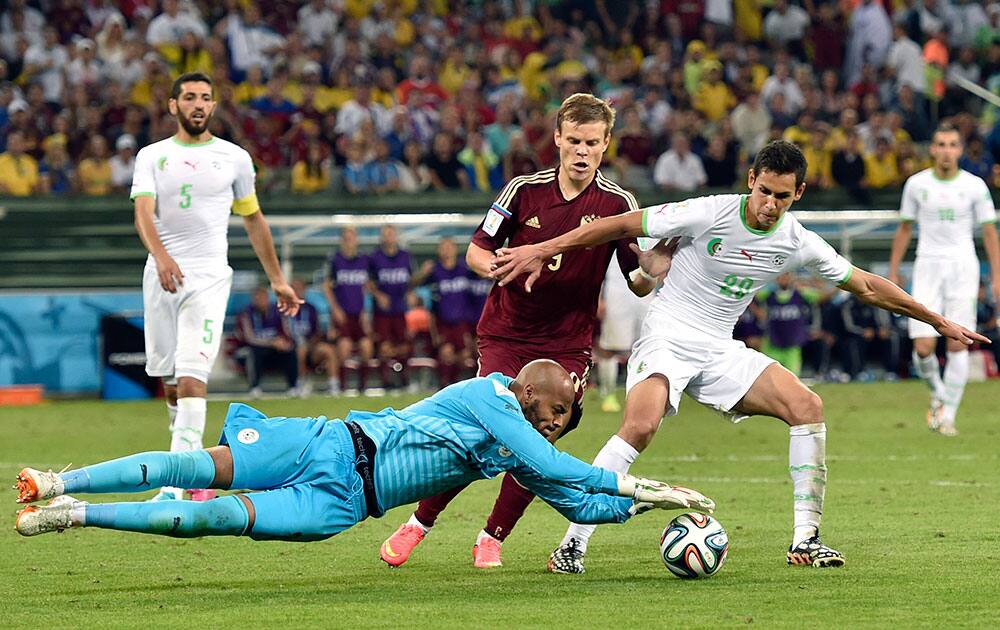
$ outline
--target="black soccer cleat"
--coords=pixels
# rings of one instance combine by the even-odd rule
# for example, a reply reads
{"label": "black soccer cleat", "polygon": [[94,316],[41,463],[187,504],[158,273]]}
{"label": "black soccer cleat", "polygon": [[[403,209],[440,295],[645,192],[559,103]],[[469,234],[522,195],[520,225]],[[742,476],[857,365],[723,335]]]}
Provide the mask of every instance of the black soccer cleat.
{"label": "black soccer cleat", "polygon": [[553,573],[568,574],[581,574],[585,572],[583,560],[585,554],[579,542],[576,538],[571,538],[569,542],[558,547],[550,556],[547,566],[548,571]]}
{"label": "black soccer cleat", "polygon": [[836,567],[844,566],[846,560],[843,554],[823,544],[817,534],[801,542],[797,545],[791,546],[786,555],[788,565],[810,565],[817,568]]}

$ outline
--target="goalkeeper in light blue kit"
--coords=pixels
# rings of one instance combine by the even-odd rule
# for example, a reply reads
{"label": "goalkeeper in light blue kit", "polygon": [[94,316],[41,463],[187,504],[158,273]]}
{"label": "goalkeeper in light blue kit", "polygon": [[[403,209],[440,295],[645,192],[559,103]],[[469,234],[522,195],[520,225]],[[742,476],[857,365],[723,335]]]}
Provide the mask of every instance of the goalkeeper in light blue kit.
{"label": "goalkeeper in light blue kit", "polygon": [[[510,471],[525,485],[571,521],[587,523],[623,522],[649,508],[714,510],[713,501],[692,490],[596,468],[554,448],[543,436],[559,429],[569,418],[574,392],[569,374],[554,361],[539,360],[526,365],[514,380],[498,373],[457,383],[402,410],[386,409],[377,413],[351,412],[344,421],[319,418],[270,418],[243,403],[230,405],[219,446],[199,451],[142,453],[62,473],[25,468],[17,477],[18,503],[52,499],[47,506],[29,506],[17,513],[16,530],[26,536],[78,527],[95,527],[182,537],[217,535],[247,536],[259,540],[313,541],[328,538],[367,518],[472,481]],[[178,501],[89,504],[67,494],[138,492],[163,486],[254,490],[201,503]]]}

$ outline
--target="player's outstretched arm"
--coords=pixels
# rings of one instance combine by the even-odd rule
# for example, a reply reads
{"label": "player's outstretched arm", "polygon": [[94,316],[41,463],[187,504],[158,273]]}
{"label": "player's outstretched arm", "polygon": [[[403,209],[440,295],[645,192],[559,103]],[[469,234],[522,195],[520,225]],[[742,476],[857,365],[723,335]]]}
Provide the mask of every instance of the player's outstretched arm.
{"label": "player's outstretched arm", "polygon": [[849,277],[840,287],[856,295],[862,302],[922,321],[932,326],[942,336],[956,340],[966,345],[970,345],[975,342],[990,343],[987,338],[963,327],[930,310],[892,282],[881,276],[854,267]]}
{"label": "player's outstretched arm", "polygon": [[644,211],[638,210],[610,217],[605,217],[581,226],[553,239],[540,243],[513,248],[502,248],[498,250],[489,276],[498,280],[502,287],[524,273],[530,273],[524,285],[528,293],[540,274],[544,261],[566,251],[594,246],[616,240],[646,235],[643,224]]}
{"label": "player's outstretched arm", "polygon": [[183,284],[184,275],[178,265],[167,252],[160,239],[153,219],[156,206],[156,198],[151,195],[141,195],[134,198],[135,227],[142,242],[153,258],[155,263],[161,286],[166,292],[175,293],[178,287]]}
{"label": "player's outstretched arm", "polygon": [[290,316],[297,314],[299,307],[304,301],[289,285],[283,273],[275,251],[272,235],[268,223],[260,210],[243,217],[245,228],[254,250],[263,267],[277,298],[278,308],[281,313]]}

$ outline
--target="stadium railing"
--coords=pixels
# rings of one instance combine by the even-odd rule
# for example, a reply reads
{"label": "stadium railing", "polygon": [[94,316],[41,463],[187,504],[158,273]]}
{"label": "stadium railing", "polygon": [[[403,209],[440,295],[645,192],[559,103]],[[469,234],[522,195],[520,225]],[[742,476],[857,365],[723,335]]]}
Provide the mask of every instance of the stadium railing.
{"label": "stadium railing", "polygon": [[[0,290],[41,289],[138,288],[146,253],[135,233],[131,204],[123,197],[99,198],[58,198],[0,199]],[[378,228],[389,220],[399,225],[404,242],[417,257],[432,256],[440,238],[447,235],[464,245],[493,198],[492,193],[448,192],[407,195],[365,196],[351,197],[329,194],[308,197],[280,196],[261,200],[274,231],[281,256],[297,274],[319,273],[342,225],[355,225],[361,228],[362,246],[369,248],[376,244]],[[855,210],[831,196],[832,205],[818,206],[813,200],[829,190],[810,195],[811,205],[796,204],[794,214],[861,265],[886,260],[897,215],[894,210]],[[241,227],[231,229],[230,263],[245,282],[256,282],[260,267]],[[691,194],[666,194],[640,193],[639,204],[650,204]],[[897,208],[898,194],[877,198],[881,208]]]}
{"label": "stadium railing", "polygon": [[[482,214],[436,213],[431,214],[387,214],[362,216],[345,214],[318,216],[269,216],[268,218],[286,275],[303,274],[302,262],[313,261],[306,269],[317,271],[315,258],[326,256],[339,241],[339,231],[345,227],[356,227],[362,249],[371,249],[377,246],[381,227],[388,224],[397,226],[401,243],[418,256],[431,256],[443,237],[451,237],[463,246],[482,219]],[[878,243],[884,257],[889,256],[884,241],[891,240],[899,216],[896,210],[794,211],[796,219],[829,241],[846,257],[853,257],[857,241]],[[230,226],[230,246],[240,248],[249,247],[249,241],[242,229],[242,219],[232,218]]]}

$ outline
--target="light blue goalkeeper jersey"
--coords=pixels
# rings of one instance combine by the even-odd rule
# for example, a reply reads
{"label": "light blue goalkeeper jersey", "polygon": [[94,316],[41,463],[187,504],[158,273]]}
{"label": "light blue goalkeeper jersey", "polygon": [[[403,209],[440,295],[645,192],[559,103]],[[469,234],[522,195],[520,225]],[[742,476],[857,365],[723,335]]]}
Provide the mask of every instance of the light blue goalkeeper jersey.
{"label": "light blue goalkeeper jersey", "polygon": [[514,380],[497,372],[486,377],[470,379],[450,386],[430,397],[401,410],[386,409],[378,413],[351,412],[346,420],[357,422],[378,447],[375,463],[375,480],[377,497],[383,510],[406,504],[482,478],[491,478],[506,470],[513,473],[520,482],[571,521],[578,523],[624,522],[630,515],[631,499],[616,497],[617,479],[614,473],[588,464],[553,447],[527,421],[514,394],[507,387]]}

